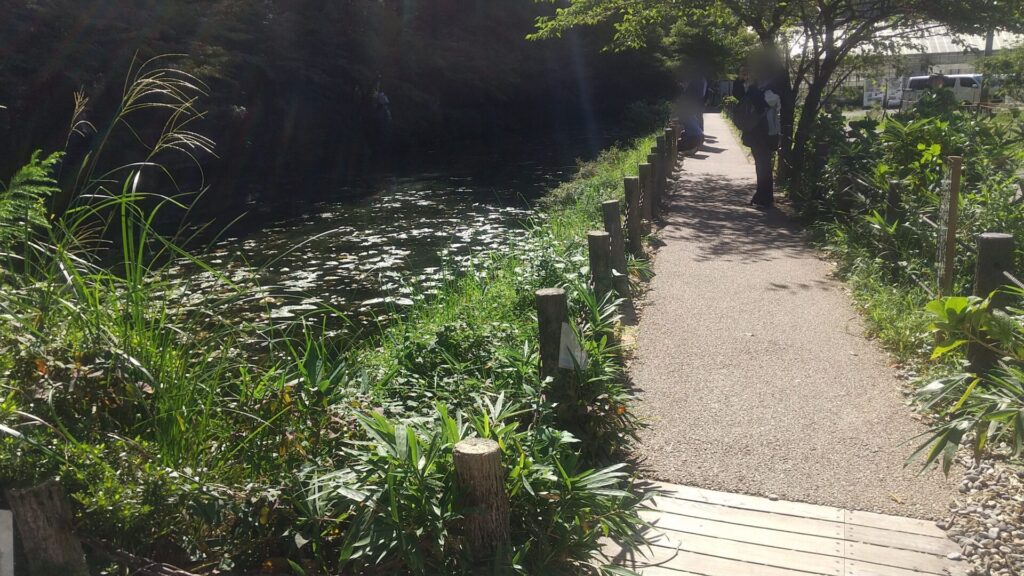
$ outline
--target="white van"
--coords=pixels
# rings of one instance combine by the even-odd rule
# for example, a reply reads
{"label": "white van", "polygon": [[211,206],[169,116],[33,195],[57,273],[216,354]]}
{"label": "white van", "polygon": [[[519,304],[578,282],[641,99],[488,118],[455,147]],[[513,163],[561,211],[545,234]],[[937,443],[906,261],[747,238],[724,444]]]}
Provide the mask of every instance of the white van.
{"label": "white van", "polygon": [[[981,94],[982,74],[954,74],[952,75],[944,75],[944,87],[951,90],[959,101],[977,105],[981,100]],[[930,76],[915,76],[909,78],[902,92],[902,101],[907,102],[915,102],[928,87],[930,82]]]}

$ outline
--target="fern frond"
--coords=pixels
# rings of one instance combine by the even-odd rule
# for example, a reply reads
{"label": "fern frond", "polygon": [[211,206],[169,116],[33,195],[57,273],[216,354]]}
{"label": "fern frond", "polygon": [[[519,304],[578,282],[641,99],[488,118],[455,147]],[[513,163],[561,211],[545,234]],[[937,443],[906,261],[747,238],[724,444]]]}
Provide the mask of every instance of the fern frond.
{"label": "fern frond", "polygon": [[41,159],[41,151],[35,151],[27,164],[19,169],[5,186],[1,182],[0,197],[0,253],[9,253],[16,243],[28,241],[36,234],[47,230],[49,226],[46,204],[47,199],[59,190],[54,176],[55,170],[62,157],[62,153],[55,153]]}

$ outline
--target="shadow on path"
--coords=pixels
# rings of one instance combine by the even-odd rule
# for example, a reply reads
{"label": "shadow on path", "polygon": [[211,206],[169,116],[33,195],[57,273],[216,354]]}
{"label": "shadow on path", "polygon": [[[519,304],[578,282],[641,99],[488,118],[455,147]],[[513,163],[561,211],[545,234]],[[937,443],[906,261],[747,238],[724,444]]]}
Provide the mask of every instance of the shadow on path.
{"label": "shadow on path", "polygon": [[914,439],[928,429],[912,418],[889,358],[864,336],[858,313],[818,253],[806,243],[802,229],[781,210],[762,211],[746,205],[755,189],[754,167],[722,119],[710,113],[704,117],[709,130],[717,134],[723,152],[685,159],[672,184],[659,233],[660,247],[652,267],[657,274],[644,301],[629,375],[638,397],[637,414],[650,425],[641,431],[635,461],[644,477],[729,492],[777,496],[782,499],[924,518],[940,517],[956,491],[955,482],[946,481],[938,469],[919,474],[916,467],[904,467]]}
{"label": "shadow on path", "polygon": [[680,192],[673,196],[665,215],[665,227],[662,231],[663,242],[681,241],[692,242],[699,246],[698,260],[725,260],[733,262],[762,262],[789,256],[802,257],[807,255],[808,249],[802,233],[785,214],[775,209],[763,211],[747,205],[753,187],[750,181],[698,175],[692,175],[680,179],[677,185]]}

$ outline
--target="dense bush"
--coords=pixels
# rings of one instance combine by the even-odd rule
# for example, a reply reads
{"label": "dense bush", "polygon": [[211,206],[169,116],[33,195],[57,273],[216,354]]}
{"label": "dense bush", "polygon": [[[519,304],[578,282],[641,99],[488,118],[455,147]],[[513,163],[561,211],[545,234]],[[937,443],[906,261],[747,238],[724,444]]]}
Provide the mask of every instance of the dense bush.
{"label": "dense bush", "polygon": [[[557,192],[532,227],[501,255],[483,255],[469,274],[449,279],[436,297],[415,307],[371,341],[344,348],[319,334],[315,322],[281,325],[266,319],[246,322],[220,316],[227,303],[262,300],[269,293],[246,278],[228,278],[153,230],[158,211],[181,200],[149,193],[144,186],[164,169],[147,162],[82,181],[62,219],[39,218],[38,207],[53,190],[54,159],[34,159],[0,195],[0,229],[17,232],[3,239],[0,320],[0,488],[27,485],[56,475],[71,495],[79,530],[139,554],[202,572],[238,573],[262,565],[267,572],[391,574],[480,573],[464,559],[452,465],[452,445],[469,436],[493,438],[501,445],[512,509],[512,551],[494,572],[578,574],[594,560],[600,536],[614,535],[628,542],[639,524],[630,477],[616,462],[638,428],[623,381],[616,329],[616,301],[595,299],[586,284],[584,232],[600,223],[599,201],[621,194],[621,181],[653,143],[647,138],[630,149],[611,149]],[[590,361],[575,377],[570,396],[561,395],[537,375],[534,289],[555,285],[567,287],[571,313]],[[193,114],[190,98],[166,99],[190,80],[180,73],[158,71],[123,109],[122,130],[136,113],[183,119]],[[183,258],[218,278],[214,286],[200,289],[168,280],[163,271]],[[158,154],[203,147],[205,141],[185,129],[186,123],[170,122]],[[125,567],[103,566],[104,573],[127,574]],[[119,237],[112,246],[98,239]]]}
{"label": "dense bush", "polygon": [[[873,329],[900,359],[924,370],[918,395],[923,407],[935,415],[935,430],[919,451],[929,463],[944,455],[948,467],[956,446],[970,438],[979,452],[995,440],[1007,443],[1018,457],[1024,445],[1024,395],[1020,385],[1023,333],[1020,311],[1012,308],[1008,315],[992,312],[987,299],[961,296],[932,300],[936,285],[937,230],[923,220],[940,221],[941,196],[948,191],[948,156],[964,157],[957,236],[960,246],[972,246],[976,235],[983,232],[1006,232],[1019,236],[1024,227],[1024,215],[1019,176],[1024,168],[1024,126],[1016,113],[988,118],[958,111],[955,106],[935,97],[899,116],[848,123],[839,113],[819,118],[813,149],[818,160],[808,188],[795,191],[804,213],[823,233],[828,247],[873,322]],[[1005,362],[991,374],[970,374],[962,358],[968,342],[993,348]],[[970,249],[956,249],[954,294],[971,294],[975,256]],[[886,190],[892,181],[901,189],[901,205],[894,221],[886,221]],[[1024,242],[1017,242],[1016,271],[1024,261]]]}

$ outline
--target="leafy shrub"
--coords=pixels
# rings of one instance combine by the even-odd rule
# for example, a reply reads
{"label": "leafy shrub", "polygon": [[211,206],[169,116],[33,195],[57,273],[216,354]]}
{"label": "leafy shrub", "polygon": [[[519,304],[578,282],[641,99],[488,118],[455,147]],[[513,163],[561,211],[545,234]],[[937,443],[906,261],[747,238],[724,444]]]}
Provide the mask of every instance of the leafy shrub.
{"label": "leafy shrub", "polygon": [[[978,454],[995,443],[1012,456],[1019,457],[1024,444],[1021,345],[1024,339],[1020,310],[1011,309],[1008,315],[990,310],[988,299],[960,296],[934,300],[929,292],[936,284],[936,231],[921,218],[939,222],[941,197],[948,189],[948,156],[963,156],[963,167],[957,237],[959,245],[973,245],[975,235],[987,231],[1018,233],[1024,228],[1024,206],[1019,200],[1019,175],[1024,167],[1024,132],[1017,114],[984,119],[957,111],[955,105],[936,99],[924,102],[906,114],[880,121],[847,122],[838,114],[821,117],[812,145],[818,153],[817,173],[806,189],[796,191],[805,217],[815,220],[844,276],[848,278],[874,325],[873,330],[901,359],[923,368],[926,374],[917,396],[922,408],[937,418],[931,434],[918,450],[927,465],[941,458],[947,472],[959,445],[970,440]],[[969,374],[962,361],[966,344],[993,347],[1004,362],[992,374]],[[957,249],[955,293],[971,292],[975,257],[970,250]],[[902,191],[900,210],[891,221],[886,218],[886,189],[895,180]],[[1018,246],[1016,264],[1024,264],[1024,246]]]}
{"label": "leafy shrub", "polygon": [[[36,227],[43,236],[35,266],[0,278],[0,485],[6,489],[58,475],[72,496],[79,526],[137,554],[199,570],[238,573],[257,566],[307,572],[386,574],[471,573],[461,549],[451,454],[453,443],[472,435],[497,439],[502,448],[511,503],[513,538],[509,562],[494,567],[497,572],[575,574],[592,561],[605,534],[629,541],[640,522],[628,473],[612,463],[627,448],[638,426],[621,373],[621,353],[616,344],[616,300],[597,301],[587,288],[583,236],[600,222],[599,202],[622,195],[621,178],[636,166],[649,138],[630,150],[612,149],[554,194],[534,227],[505,253],[488,257],[367,342],[341,348],[308,325],[276,325],[270,321],[236,322],[220,317],[224,305],[263,298],[266,292],[247,280],[230,280],[153,229],[157,214],[183,200],[145,193],[143,173],[164,171],[149,162],[81,180],[68,208],[53,220],[21,219],[14,228],[21,234]],[[555,285],[568,288],[571,313],[591,362],[576,375],[575,394],[553,404],[551,384],[538,379],[533,291]],[[150,158],[178,149],[204,149],[208,142],[184,128],[195,114],[188,77],[162,68],[140,71],[111,127],[125,127],[134,112],[168,113],[174,120]],[[169,282],[162,272],[182,257],[215,279],[201,291]],[[34,159],[23,181],[39,184],[28,204],[34,211],[51,186],[52,162]],[[124,569],[103,564],[96,571],[124,574]],[[88,174],[96,155],[78,173]]]}
{"label": "leafy shrub", "polygon": [[[932,358],[940,358],[971,346],[984,347],[994,351],[1002,360],[996,369],[988,373],[979,374],[961,371],[933,380],[918,391],[918,399],[929,409],[940,414],[940,421],[932,428],[932,435],[918,451],[925,454],[926,465],[942,457],[944,469],[948,472],[958,446],[970,438],[976,457],[980,457],[990,444],[995,444],[1014,458],[1020,458],[1024,450],[1024,322],[1024,309],[1010,308],[1007,315],[991,309],[991,299],[958,296],[935,300],[927,306],[933,317],[932,329],[938,336]],[[1014,289],[1017,297],[1024,296],[1024,292]]]}

